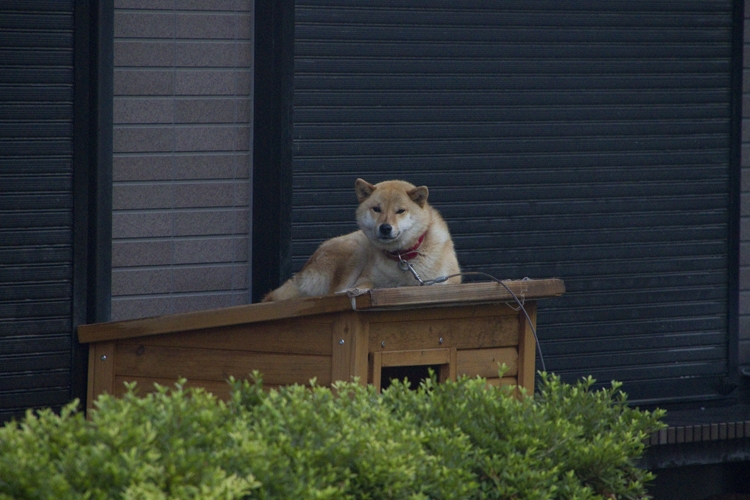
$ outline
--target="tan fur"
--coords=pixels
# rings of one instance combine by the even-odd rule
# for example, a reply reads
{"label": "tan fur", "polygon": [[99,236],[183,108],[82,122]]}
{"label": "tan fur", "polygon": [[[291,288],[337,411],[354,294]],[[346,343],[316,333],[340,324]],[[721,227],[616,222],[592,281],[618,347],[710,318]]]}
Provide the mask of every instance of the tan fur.
{"label": "tan fur", "polygon": [[[341,292],[356,288],[364,289],[419,285],[412,274],[399,268],[399,264],[385,255],[385,251],[404,251],[416,245],[421,235],[426,235],[418,249],[419,255],[409,261],[424,280],[455,274],[460,272],[451,237],[447,225],[438,212],[427,203],[428,190],[426,186],[417,187],[407,182],[395,180],[372,185],[361,179],[356,180],[355,189],[359,202],[356,217],[360,230],[325,241],[297,274],[264,298],[264,302]],[[461,283],[461,277],[450,278],[446,283]],[[384,224],[391,227],[389,234],[387,227],[383,228]]]}

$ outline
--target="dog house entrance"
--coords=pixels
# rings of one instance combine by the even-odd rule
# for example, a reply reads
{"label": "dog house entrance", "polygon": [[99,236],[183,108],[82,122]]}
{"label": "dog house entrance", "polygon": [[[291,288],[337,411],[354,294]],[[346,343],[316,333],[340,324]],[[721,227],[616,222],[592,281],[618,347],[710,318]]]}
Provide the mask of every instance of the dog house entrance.
{"label": "dog house entrance", "polygon": [[380,389],[383,390],[388,388],[391,384],[393,380],[409,380],[411,390],[417,389],[422,380],[429,378],[431,369],[439,376],[441,366],[446,365],[418,365],[416,366],[407,366],[383,367],[381,371],[381,380]]}
{"label": "dog house entrance", "polygon": [[410,350],[396,351],[383,351],[371,353],[369,357],[369,382],[380,390],[388,387],[393,379],[399,379],[408,378],[411,383],[412,388],[416,388],[420,381],[428,377],[430,367],[436,372],[439,382],[443,382],[448,379],[456,380],[456,348],[449,349]]}

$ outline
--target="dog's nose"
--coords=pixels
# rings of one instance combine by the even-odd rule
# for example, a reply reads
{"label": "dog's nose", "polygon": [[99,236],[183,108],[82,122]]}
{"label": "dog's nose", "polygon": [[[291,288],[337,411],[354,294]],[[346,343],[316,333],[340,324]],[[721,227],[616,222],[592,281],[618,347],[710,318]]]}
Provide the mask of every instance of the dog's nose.
{"label": "dog's nose", "polygon": [[382,235],[386,236],[390,235],[392,230],[392,226],[388,224],[382,224],[379,229],[379,230]]}

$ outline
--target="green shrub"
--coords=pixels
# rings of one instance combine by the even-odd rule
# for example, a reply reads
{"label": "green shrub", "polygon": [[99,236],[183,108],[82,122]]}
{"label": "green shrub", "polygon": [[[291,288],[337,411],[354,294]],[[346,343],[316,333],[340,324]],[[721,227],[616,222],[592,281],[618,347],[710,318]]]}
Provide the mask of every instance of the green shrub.
{"label": "green shrub", "polygon": [[648,413],[629,408],[616,383],[609,390],[592,391],[590,378],[575,385],[563,384],[557,376],[543,374],[536,398],[515,398],[509,389],[488,389],[482,379],[465,379],[440,385],[428,379],[415,391],[398,382],[379,396],[371,387],[340,383],[330,388],[293,386],[265,392],[259,383],[233,381],[232,397],[226,404],[200,389],[185,389],[183,380],[172,390],[163,387],[141,399],[132,384],[123,398],[100,397],[87,421],[72,403],[59,416],[46,409],[0,428],[0,499],[180,499],[184,498],[333,499],[456,499],[463,498],[538,499],[641,498],[646,494],[643,485],[652,475],[634,466],[648,434],[659,427],[660,412]]}

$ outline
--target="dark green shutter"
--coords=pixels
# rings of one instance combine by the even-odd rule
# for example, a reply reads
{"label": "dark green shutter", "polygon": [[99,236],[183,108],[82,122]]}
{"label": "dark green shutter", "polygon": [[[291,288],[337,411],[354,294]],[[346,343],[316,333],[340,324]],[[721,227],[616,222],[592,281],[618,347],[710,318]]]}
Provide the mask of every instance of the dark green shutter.
{"label": "dark green shutter", "polygon": [[569,291],[563,297],[544,302],[539,315],[539,330],[548,369],[572,379],[591,374],[602,382],[619,379],[634,399],[661,403],[723,397],[731,369],[729,273],[736,273],[730,180],[738,167],[732,163],[732,82],[733,4],[729,1],[541,1],[414,1],[296,0],[294,60],[292,267],[296,272],[323,239],[354,230],[354,181],[358,176],[373,182],[396,178],[430,186],[430,198],[448,220],[463,269],[488,272],[503,279],[562,277]]}
{"label": "dark green shutter", "polygon": [[71,397],[73,266],[73,193],[74,1],[54,2],[3,2],[0,6],[0,420],[19,414],[29,407],[48,406],[56,407],[69,401]]}

